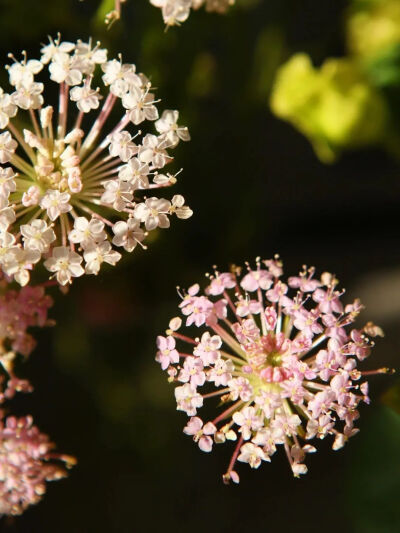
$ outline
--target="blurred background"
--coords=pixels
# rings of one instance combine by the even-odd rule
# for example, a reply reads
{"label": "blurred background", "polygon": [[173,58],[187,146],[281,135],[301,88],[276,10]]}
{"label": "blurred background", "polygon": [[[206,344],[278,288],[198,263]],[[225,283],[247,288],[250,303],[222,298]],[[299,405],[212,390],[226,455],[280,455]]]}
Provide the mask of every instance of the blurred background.
{"label": "blurred background", "polygon": [[[66,297],[54,290],[56,327],[38,333],[38,346],[19,374],[29,377],[35,388],[34,394],[12,401],[14,414],[33,413],[36,424],[56,442],[59,450],[77,456],[78,464],[67,479],[50,485],[43,501],[19,518],[1,520],[0,529],[9,532],[201,532],[284,531],[312,532],[399,533],[400,527],[400,387],[397,375],[370,378],[372,406],[361,406],[360,432],[343,450],[332,452],[329,440],[318,442],[319,453],[308,457],[309,474],[295,480],[281,451],[257,471],[242,465],[240,486],[224,487],[221,478],[230,457],[229,446],[217,447],[213,454],[202,454],[182,431],[187,416],[175,410],[173,389],[155,361],[155,336],[163,333],[171,317],[176,316],[179,299],[175,287],[201,282],[214,263],[223,269],[232,264],[280,253],[287,275],[295,275],[303,264],[334,272],[347,290],[345,298],[360,297],[366,306],[360,321],[373,320],[386,331],[363,368],[399,367],[400,283],[400,0],[241,0],[224,15],[193,12],[183,26],[165,31],[160,12],[145,0],[127,0],[120,20],[107,32],[103,23],[104,13],[111,9],[110,2],[67,0],[0,0],[0,63],[8,63],[7,53],[27,50],[30,58],[39,56],[40,44],[60,31],[64,40],[98,38],[114,57],[119,52],[151,78],[164,109],[180,109],[181,123],[189,126],[193,142],[178,145],[171,171],[184,167],[176,191],[184,195],[195,214],[187,221],[174,220],[170,230],[160,230],[147,249],[124,255],[118,266],[76,281]],[[7,72],[1,71],[0,83],[6,87]]]}

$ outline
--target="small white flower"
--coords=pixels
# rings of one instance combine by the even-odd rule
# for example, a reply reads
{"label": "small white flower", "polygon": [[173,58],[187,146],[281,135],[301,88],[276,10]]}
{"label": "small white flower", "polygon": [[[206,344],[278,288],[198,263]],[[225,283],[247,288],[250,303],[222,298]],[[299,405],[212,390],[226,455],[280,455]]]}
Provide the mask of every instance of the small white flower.
{"label": "small white flower", "polygon": [[82,247],[84,249],[96,243],[103,242],[106,238],[106,234],[104,230],[104,224],[100,219],[93,218],[89,221],[86,217],[76,217],[74,224],[74,229],[68,234],[69,241],[75,244],[79,243]]}
{"label": "small white flower", "polygon": [[3,264],[6,260],[7,262],[7,257],[10,250],[13,246],[15,244],[16,240],[14,236],[6,231],[1,231],[0,234],[0,264]]}
{"label": "small white flower", "polygon": [[35,74],[39,73],[42,69],[43,65],[40,61],[36,60],[31,60],[22,63],[16,62],[12,65],[8,67],[9,79],[11,85],[16,86],[25,85],[29,85],[33,82]]}
{"label": "small white flower", "polygon": [[260,465],[262,460],[269,461],[270,459],[260,447],[256,446],[252,443],[245,443],[240,449],[240,454],[238,457],[238,461],[248,463],[251,468],[258,468]]}
{"label": "small white flower", "polygon": [[113,227],[113,231],[115,235],[111,242],[116,246],[123,246],[126,251],[131,252],[135,248],[137,244],[143,241],[145,234],[141,228],[139,221],[131,218],[126,222],[122,221],[118,221]]}
{"label": "small white flower", "polygon": [[136,205],[133,216],[145,224],[146,229],[150,231],[158,227],[163,228],[167,228],[171,225],[167,215],[171,205],[168,200],[153,197],[148,199],[143,203]]}
{"label": "small white flower", "polygon": [[104,73],[102,78],[105,85],[110,87],[111,93],[120,98],[127,93],[131,86],[135,86],[139,88],[142,86],[142,81],[135,71],[135,66],[130,64],[123,64],[119,61],[114,59],[103,64],[101,67]]}
{"label": "small white flower", "polygon": [[13,208],[9,206],[9,203],[7,197],[3,195],[0,195],[0,231],[5,231],[16,219],[15,212]]}
{"label": "small white flower", "polygon": [[133,199],[132,186],[126,182],[110,180],[104,183],[105,192],[102,194],[101,200],[104,204],[108,204],[118,211],[122,211]]}
{"label": "small white flower", "polygon": [[3,168],[0,167],[0,194],[8,198],[9,194],[16,191],[16,183],[14,179],[16,175],[11,167],[7,167]]}
{"label": "small white flower", "polygon": [[101,96],[100,97],[98,90],[91,89],[89,84],[85,83],[82,87],[76,86],[71,89],[70,96],[70,100],[77,102],[77,106],[80,111],[87,113],[93,109],[98,109]]}
{"label": "small white flower", "polygon": [[137,157],[134,157],[121,167],[119,171],[118,176],[120,180],[129,182],[134,189],[147,189],[149,185],[148,175],[150,171],[148,164],[140,162]]}
{"label": "small white flower", "polygon": [[9,251],[3,264],[3,270],[8,275],[13,275],[15,280],[22,286],[25,286],[29,281],[30,277],[29,270],[31,270],[33,264],[37,263],[40,259],[41,255],[38,250],[26,250],[16,247],[12,247]]}
{"label": "small white flower", "polygon": [[190,135],[187,127],[182,127],[178,126],[177,122],[179,117],[179,112],[175,110],[165,110],[162,115],[160,119],[155,122],[155,126],[160,135],[168,141],[169,146],[174,147],[178,144],[180,140],[185,141],[190,141]]}
{"label": "small white flower", "polygon": [[146,120],[156,120],[158,117],[158,112],[157,108],[154,104],[154,95],[135,86],[132,86],[129,91],[122,96],[122,104],[129,112],[128,117],[133,124],[137,125]]}
{"label": "small white flower", "polygon": [[82,257],[68,248],[66,247],[55,247],[53,250],[52,256],[44,262],[44,266],[51,272],[56,273],[57,280],[62,286],[72,282],[72,277],[79,277],[84,274],[84,270],[80,264],[82,261]]}
{"label": "small white flower", "polygon": [[102,263],[105,262],[113,266],[119,261],[121,257],[120,253],[112,249],[111,245],[108,241],[104,241],[98,245],[93,244],[86,249],[84,253],[84,258],[86,262],[86,266],[85,271],[89,274],[93,274],[97,275],[100,269]]}
{"label": "small white flower", "polygon": [[49,189],[43,197],[40,202],[40,206],[47,211],[49,218],[53,221],[57,219],[61,213],[65,213],[70,211],[72,207],[69,203],[70,198],[70,194],[66,192],[61,193],[59,190],[53,190]]}
{"label": "small white flower", "polygon": [[42,94],[45,86],[41,83],[34,82],[27,84],[19,85],[16,91],[11,95],[12,99],[12,102],[22,109],[26,110],[31,109],[37,109],[41,107],[44,101]]}
{"label": "small white flower", "polygon": [[10,133],[7,131],[0,135],[0,163],[2,164],[6,163],[10,161],[18,145],[18,144],[12,137]]}
{"label": "small white flower", "polygon": [[154,168],[162,168],[171,159],[168,155],[166,151],[163,147],[163,142],[160,138],[156,136],[151,134],[147,134],[143,139],[142,144],[139,148],[138,158],[141,161],[148,164],[151,163]]}
{"label": "small white flower", "polygon": [[175,213],[178,218],[183,219],[187,219],[191,217],[193,213],[193,212],[188,206],[184,205],[185,201],[183,196],[181,195],[175,195],[172,199],[170,211],[171,212]]}
{"label": "small white flower", "polygon": [[30,224],[22,225],[20,229],[23,237],[25,249],[34,250],[38,250],[42,254],[48,251],[51,243],[56,239],[55,233],[51,227],[49,227],[45,221],[41,219],[35,219]]}
{"label": "small white flower", "polygon": [[64,82],[68,85],[72,86],[81,84],[82,78],[82,72],[78,69],[79,65],[75,57],[71,56],[65,52],[58,51],[52,56],[52,61],[49,66],[50,77],[54,82],[60,83]]}
{"label": "small white flower", "polygon": [[6,128],[9,122],[9,119],[15,116],[17,112],[17,106],[13,103],[10,95],[6,93],[0,87],[0,129]]}
{"label": "small white flower", "polygon": [[42,55],[41,60],[41,64],[48,64],[53,58],[56,54],[60,52],[69,53],[75,49],[76,45],[70,42],[60,42],[59,39],[55,42],[50,38],[49,44],[42,47],[41,50]]}
{"label": "small white flower", "polygon": [[111,136],[110,141],[109,152],[112,157],[119,157],[123,162],[127,162],[138,152],[138,148],[136,144],[132,141],[132,137],[128,131],[122,131],[115,133]]}
{"label": "small white flower", "polygon": [[84,74],[88,75],[92,74],[95,68],[96,64],[104,64],[107,60],[107,50],[98,48],[100,43],[97,43],[93,49],[89,40],[89,43],[85,43],[80,40],[78,40],[75,47],[75,51],[79,66],[80,71]]}
{"label": "small white flower", "polygon": [[38,205],[41,197],[40,189],[36,186],[30,186],[27,191],[23,193],[22,200],[22,204],[26,207],[31,206]]}

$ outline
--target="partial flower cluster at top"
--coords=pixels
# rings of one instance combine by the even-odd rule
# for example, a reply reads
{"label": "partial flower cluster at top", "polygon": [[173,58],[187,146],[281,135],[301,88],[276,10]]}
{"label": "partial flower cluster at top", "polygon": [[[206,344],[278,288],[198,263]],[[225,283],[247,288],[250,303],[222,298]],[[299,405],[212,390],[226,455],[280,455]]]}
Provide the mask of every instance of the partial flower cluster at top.
{"label": "partial flower cluster at top", "polygon": [[151,4],[161,9],[164,22],[168,26],[178,25],[187,20],[192,9],[196,10],[204,6],[207,12],[214,12],[223,14],[227,11],[229,7],[235,3],[235,0],[150,0]]}
{"label": "partial flower cluster at top", "polygon": [[[191,9],[196,10],[204,6],[207,12],[214,12],[222,14],[226,12],[230,6],[234,4],[236,0],[150,0],[151,4],[161,9],[164,22],[168,26],[178,25],[187,20],[190,14]],[[115,0],[115,8],[106,15],[105,22],[110,25],[121,17],[121,4],[126,2],[126,0]]]}
{"label": "partial flower cluster at top", "polygon": [[[122,256],[114,247],[131,252],[144,240],[150,230],[169,227],[171,214],[184,219],[192,214],[181,195],[176,195],[170,200],[154,196],[155,189],[164,189],[176,183],[176,176],[160,171],[173,159],[169,153],[181,140],[188,141],[190,137],[187,128],[178,125],[178,111],[165,110],[160,118],[150,81],[142,74],[136,72],[135,65],[123,63],[121,57],[107,61],[107,50],[99,48],[99,44],[62,42],[59,37],[42,48],[41,60],[28,59],[24,51],[20,61],[12,56],[14,64],[7,66],[12,92],[8,93],[0,89],[0,139],[0,265],[3,271],[23,286],[29,282],[31,269],[42,260],[46,269],[64,286],[83,274],[97,274],[104,262],[114,266]],[[44,90],[52,85],[59,88],[58,110],[45,103]],[[156,133],[143,132],[137,128],[154,121]],[[119,114],[118,120],[113,119],[113,111]],[[43,75],[43,81],[38,81],[38,75]],[[101,81],[102,89],[96,86]]]}
{"label": "partial flower cluster at top", "polygon": [[[192,286],[182,300],[180,307],[187,326],[199,328],[199,336],[181,333],[182,320],[178,317],[171,320],[167,336],[158,336],[156,359],[169,376],[169,380],[178,384],[175,390],[177,409],[185,412],[190,418],[184,430],[204,452],[210,452],[214,444],[235,442],[232,457],[223,480],[239,483],[239,477],[234,468],[236,461],[247,463],[253,468],[258,468],[262,461],[270,461],[278,446],[283,446],[294,476],[307,473],[304,457],[317,449],[308,441],[333,436],[333,449],[337,450],[358,431],[353,425],[359,416],[357,407],[361,400],[369,404],[368,384],[363,378],[368,374],[385,373],[389,369],[361,372],[356,366],[369,355],[372,343],[367,336],[383,335],[382,330],[370,322],[362,329],[348,329],[363,308],[358,300],[345,306],[340,301],[343,291],[337,289],[338,282],[334,275],[325,272],[319,279],[314,277],[314,268],[303,268],[299,275],[282,282],[282,264],[277,255],[273,260],[257,261],[254,269],[248,264],[245,271],[235,267],[229,272],[217,272],[209,276],[210,282],[202,294],[198,284]],[[199,417],[198,411],[208,399],[217,402],[222,411],[209,421]]]}
{"label": "partial flower cluster at top", "polygon": [[[31,416],[17,418],[13,416],[6,417],[3,407],[0,411],[0,514],[15,515],[21,514],[29,505],[38,503],[46,491],[46,481],[58,480],[66,475],[66,469],[76,464],[73,457],[53,452],[54,444],[34,426]],[[33,390],[29,382],[16,376],[14,368],[18,353],[27,357],[35,347],[35,341],[27,329],[36,326],[42,327],[49,324],[48,311],[52,304],[52,299],[46,294],[43,286],[25,287],[15,290],[9,289],[7,283],[2,279],[0,286],[0,406],[4,407],[4,402],[10,399],[18,392],[29,392]]]}

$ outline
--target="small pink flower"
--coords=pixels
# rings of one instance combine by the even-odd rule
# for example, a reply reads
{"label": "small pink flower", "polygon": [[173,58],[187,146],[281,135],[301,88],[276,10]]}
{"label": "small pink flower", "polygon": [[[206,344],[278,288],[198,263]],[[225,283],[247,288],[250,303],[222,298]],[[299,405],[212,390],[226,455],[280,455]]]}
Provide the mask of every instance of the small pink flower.
{"label": "small pink flower", "polygon": [[223,274],[218,274],[212,279],[210,284],[207,290],[207,294],[210,294],[215,296],[223,293],[226,289],[230,289],[234,287],[236,283],[234,276],[230,273],[221,273]]}
{"label": "small pink flower", "polygon": [[167,369],[170,364],[179,362],[179,354],[175,348],[176,343],[174,338],[170,336],[166,337],[158,336],[157,339],[157,346],[159,349],[156,356],[156,361],[160,363],[162,370]]}
{"label": "small pink flower", "polygon": [[242,288],[246,291],[253,292],[260,288],[266,291],[272,284],[272,277],[270,273],[266,270],[259,269],[255,271],[250,270],[248,274],[244,276],[240,284]]}
{"label": "small pink flower", "polygon": [[211,336],[209,332],[206,332],[202,335],[200,343],[196,347],[193,352],[196,356],[200,357],[204,365],[209,365],[216,362],[219,357],[219,350],[222,344],[221,338],[217,335]]}

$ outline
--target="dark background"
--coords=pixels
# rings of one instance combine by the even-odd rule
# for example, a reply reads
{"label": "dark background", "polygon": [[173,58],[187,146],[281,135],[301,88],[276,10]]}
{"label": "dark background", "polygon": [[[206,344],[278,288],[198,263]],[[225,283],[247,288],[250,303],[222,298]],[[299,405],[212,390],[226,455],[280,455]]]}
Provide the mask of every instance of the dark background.
{"label": "dark background", "polygon": [[[400,305],[399,164],[379,148],[347,153],[335,165],[325,166],[317,160],[308,141],[288,124],[276,119],[268,109],[268,95],[276,68],[295,52],[306,51],[318,65],[327,57],[345,54],[344,25],[346,2],[335,0],[250,0],[231,9],[226,16],[194,12],[182,26],[164,31],[160,11],[144,0],[127,0],[121,20],[109,32],[94,18],[98,2],[71,0],[0,0],[0,62],[7,64],[7,53],[26,49],[32,58],[39,56],[40,43],[61,30],[64,40],[99,38],[113,56],[119,51],[152,79],[165,108],[181,110],[181,123],[188,125],[193,139],[175,150],[175,169],[184,168],[175,191],[184,195],[195,214],[187,221],[174,220],[170,230],[159,232],[146,252],[126,253],[118,266],[76,281],[66,297],[54,290],[56,327],[37,333],[38,347],[21,370],[34,384],[35,393],[13,401],[13,413],[33,413],[36,424],[56,442],[59,450],[77,456],[78,464],[67,479],[50,485],[42,502],[18,518],[1,520],[0,529],[9,532],[101,533],[106,532],[291,532],[396,533],[400,531],[400,415],[390,408],[397,377],[378,376],[370,379],[372,406],[361,408],[360,431],[342,451],[331,452],[329,439],[317,443],[319,453],[308,457],[309,474],[294,480],[282,451],[257,470],[239,466],[240,486],[224,487],[221,478],[230,457],[229,445],[219,447],[211,454],[202,454],[182,431],[187,416],[175,410],[173,389],[155,361],[155,339],[177,313],[178,298],[175,287],[200,282],[214,263],[222,268],[261,256],[266,259],[279,252],[288,275],[294,275],[304,263],[334,272],[348,291],[344,298],[361,297],[367,308],[361,319],[376,321],[386,330],[364,367],[398,366]],[[7,88],[5,71],[0,78]]]}

